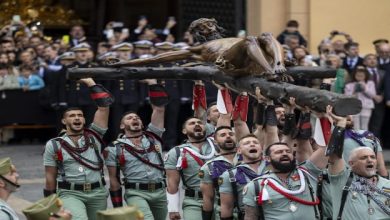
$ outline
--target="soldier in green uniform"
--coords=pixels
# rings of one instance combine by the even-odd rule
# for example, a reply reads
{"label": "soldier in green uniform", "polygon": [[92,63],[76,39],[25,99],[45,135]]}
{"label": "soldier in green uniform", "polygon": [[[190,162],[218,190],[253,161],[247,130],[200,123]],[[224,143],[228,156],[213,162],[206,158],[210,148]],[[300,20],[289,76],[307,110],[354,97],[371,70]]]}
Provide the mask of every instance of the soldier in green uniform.
{"label": "soldier in green uniform", "polygon": [[202,213],[202,194],[200,190],[200,179],[198,175],[200,167],[204,165],[205,162],[211,159],[215,156],[215,150],[213,141],[209,138],[206,137],[206,132],[205,123],[201,120],[195,117],[191,117],[184,122],[182,131],[187,137],[187,142],[171,149],[166,155],[164,159],[168,182],[167,183],[167,194],[169,218],[173,220],[176,219],[181,219],[179,212],[179,183],[181,179],[185,188],[185,197],[183,203],[183,219],[190,220],[198,220]]}
{"label": "soldier in green uniform", "polygon": [[15,212],[6,202],[9,197],[11,193],[15,192],[18,187],[19,189],[18,178],[19,176],[14,165],[11,163],[11,159],[7,157],[8,158],[4,158],[0,159],[0,219],[3,220],[17,220],[19,219]]}
{"label": "soldier in green uniform", "polygon": [[136,113],[132,112],[125,113],[120,122],[120,129],[124,131],[124,134],[111,144],[105,150],[107,154],[105,161],[110,175],[110,193],[112,202],[114,207],[118,207],[122,206],[122,193],[121,182],[119,178],[120,170],[124,176],[125,198],[128,205],[137,206],[143,213],[146,219],[156,219],[165,220],[167,215],[165,173],[161,152],[162,144],[161,138],[164,131],[164,116],[165,106],[168,102],[167,94],[163,86],[156,83],[156,80],[148,80],[151,105],[153,110],[150,123],[145,131],[143,131],[144,126],[142,121]]}
{"label": "soldier in green uniform", "polygon": [[[236,154],[236,138],[234,133],[231,127],[226,126],[222,126],[217,128],[214,134],[214,139],[220,150],[219,155],[213,159],[205,163],[201,168],[199,172],[199,176],[201,180],[200,188],[203,196],[202,217],[203,220],[208,220],[212,219],[214,207],[215,200],[219,198],[218,183],[218,179],[221,174],[228,169],[232,168],[234,166],[238,163],[238,158]],[[217,207],[217,211],[219,211],[219,207]]]}
{"label": "soldier in green uniform", "polygon": [[[356,148],[351,151],[347,166],[345,161],[342,157],[343,153],[343,146],[341,142],[330,156],[329,161],[329,177],[331,189],[331,195],[333,206],[333,219],[348,219],[367,220],[390,219],[390,181],[378,175],[377,174],[377,161],[375,152],[371,148],[366,146]],[[336,116],[337,124],[346,123],[346,118]],[[344,130],[340,130],[340,136],[344,136]]]}
{"label": "soldier in green uniform", "polygon": [[[216,147],[220,148],[219,155],[202,166],[199,172],[199,176],[201,179],[201,183],[200,187],[202,192],[203,198],[202,216],[203,220],[209,220],[213,218],[213,213],[215,219],[219,219],[220,204],[219,197],[219,186],[218,181],[221,174],[234,166],[238,163],[238,156],[236,153],[236,144],[237,136],[240,135],[249,134],[249,129],[246,123],[248,107],[248,101],[249,97],[245,94],[241,94],[237,97],[234,108],[231,101],[231,97],[229,91],[225,88],[220,87],[218,92],[225,95],[219,95],[217,102],[221,104],[219,105],[212,106],[207,110],[208,120],[212,114],[216,115],[215,116],[214,120],[217,120],[215,133],[214,134],[214,140],[216,143]],[[234,133],[230,126],[225,126],[231,124],[231,115],[234,122]],[[217,108],[217,113],[213,113],[214,108],[213,107]],[[219,109],[221,110],[221,114],[219,113]],[[212,212],[215,208],[216,212]]]}
{"label": "soldier in green uniform", "polygon": [[344,159],[347,165],[349,157],[352,150],[361,146],[366,146],[371,148],[376,154],[378,169],[378,174],[383,177],[388,178],[388,172],[386,168],[383,156],[382,147],[379,140],[372,132],[364,130],[353,130],[353,121],[350,116],[347,116],[347,128],[345,131],[345,135],[343,155]]}
{"label": "soldier in green uniform", "polygon": [[266,165],[265,161],[262,158],[262,145],[254,134],[250,134],[241,138],[238,144],[238,151],[242,158],[242,163],[233,168],[226,171],[222,174],[218,181],[219,185],[219,189],[221,200],[221,220],[226,220],[233,219],[233,212],[236,208],[237,217],[239,217],[235,219],[243,219],[244,215],[244,206],[242,202],[243,197],[242,195],[242,191],[245,185],[252,180],[257,177],[265,171]]}
{"label": "soldier in green uniform", "polygon": [[62,122],[66,129],[65,133],[61,136],[50,140],[46,143],[44,155],[44,161],[46,181],[44,192],[45,197],[57,192],[64,203],[64,208],[68,209],[72,214],[74,219],[96,219],[96,211],[106,209],[108,192],[104,186],[105,184],[103,176],[103,160],[100,155],[103,145],[101,139],[107,129],[108,118],[109,114],[109,105],[113,104],[113,99],[110,93],[103,87],[96,84],[91,78],[79,80],[89,87],[92,98],[98,107],[93,122],[88,129],[85,126],[85,120],[82,110],[75,108],[70,108],[64,112]]}
{"label": "soldier in green uniform", "polygon": [[70,212],[62,208],[63,203],[62,202],[58,197],[56,194],[53,194],[49,196],[39,200],[32,205],[22,210],[27,219],[28,220],[56,220],[54,219],[61,220],[68,220],[72,219],[72,216]]}

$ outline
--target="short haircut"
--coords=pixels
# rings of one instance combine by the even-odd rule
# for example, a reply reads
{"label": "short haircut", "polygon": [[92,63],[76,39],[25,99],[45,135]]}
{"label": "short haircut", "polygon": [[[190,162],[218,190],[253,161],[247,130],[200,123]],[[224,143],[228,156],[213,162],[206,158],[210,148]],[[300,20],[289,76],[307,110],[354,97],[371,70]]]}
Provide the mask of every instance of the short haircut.
{"label": "short haircut", "polygon": [[248,134],[240,138],[238,142],[239,143],[243,140],[247,138],[251,138],[250,137],[258,139],[257,136],[251,133]]}
{"label": "short haircut", "polygon": [[364,57],[364,61],[365,60],[372,56],[376,58],[376,55],[372,53],[368,53],[370,54],[366,54]]}
{"label": "short haircut", "polygon": [[271,150],[270,150],[272,146],[279,145],[284,145],[288,147],[290,146],[286,143],[282,142],[276,142],[272,144],[271,144],[268,146],[267,147],[265,150],[265,156],[270,156]]}
{"label": "short haircut", "polygon": [[82,111],[83,110],[79,107],[70,107],[66,109],[63,111],[62,117],[64,118],[66,113],[70,111],[78,110]]}
{"label": "short haircut", "polygon": [[133,111],[129,110],[131,111],[127,111],[121,115],[121,122],[125,116],[129,114],[137,114],[135,115],[140,116],[136,113],[138,112]]}
{"label": "short haircut", "polygon": [[214,133],[214,136],[216,136],[218,132],[224,129],[227,129],[233,131],[232,127],[228,126],[220,126],[218,127],[217,127]]}
{"label": "short haircut", "polygon": [[359,43],[355,42],[349,42],[351,43],[347,43],[344,45],[344,49],[347,50],[348,50],[352,47],[359,47]]}
{"label": "short haircut", "polygon": [[4,70],[4,69],[8,70],[8,68],[9,68],[7,64],[1,63],[0,66],[0,70]]}
{"label": "short haircut", "polygon": [[365,150],[363,149],[369,150],[373,152],[375,154],[374,150],[372,148],[365,146],[360,146],[360,147],[353,149],[350,154],[348,159],[349,163],[351,160],[352,162],[355,156],[356,158],[358,151]]}
{"label": "short haircut", "polygon": [[288,21],[286,26],[289,27],[294,27],[298,28],[299,27],[299,23],[295,20],[290,20]]}
{"label": "short haircut", "polygon": [[200,119],[194,116],[189,116],[191,117],[186,118],[183,124],[182,125],[182,129],[184,129],[186,124],[188,120],[195,119],[201,120]]}
{"label": "short haircut", "polygon": [[21,71],[25,70],[29,71],[34,72],[35,70],[34,66],[25,64],[21,65],[20,64],[19,70]]}
{"label": "short haircut", "polygon": [[207,117],[210,113],[211,107],[218,104],[216,103],[218,102],[212,102],[208,105],[210,106],[207,108]]}

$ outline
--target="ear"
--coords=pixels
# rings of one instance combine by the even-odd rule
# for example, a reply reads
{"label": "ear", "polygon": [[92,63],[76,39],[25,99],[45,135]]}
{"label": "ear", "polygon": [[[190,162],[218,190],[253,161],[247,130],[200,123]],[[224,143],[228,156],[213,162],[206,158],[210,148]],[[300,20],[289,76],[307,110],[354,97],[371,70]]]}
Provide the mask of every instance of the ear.
{"label": "ear", "polygon": [[61,122],[65,127],[66,124],[66,120],[64,119],[62,119]]}
{"label": "ear", "polygon": [[185,136],[187,133],[186,129],[184,128],[183,127],[182,132]]}
{"label": "ear", "polygon": [[123,130],[124,130],[125,126],[122,122],[120,125],[120,129]]}
{"label": "ear", "polygon": [[268,156],[264,156],[265,161],[270,162],[271,162],[271,158]]}
{"label": "ear", "polygon": [[0,188],[4,188],[5,187],[5,183],[1,178],[0,180]]}
{"label": "ear", "polygon": [[351,168],[353,164],[353,161],[349,161],[348,163]]}

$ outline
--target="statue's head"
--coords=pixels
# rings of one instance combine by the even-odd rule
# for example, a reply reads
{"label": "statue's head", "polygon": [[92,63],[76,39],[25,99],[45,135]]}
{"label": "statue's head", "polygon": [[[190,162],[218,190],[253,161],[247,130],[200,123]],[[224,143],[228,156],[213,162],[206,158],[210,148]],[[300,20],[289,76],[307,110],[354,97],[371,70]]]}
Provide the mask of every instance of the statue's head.
{"label": "statue's head", "polygon": [[201,43],[202,43],[213,40],[222,38],[222,32],[224,32],[224,30],[222,27],[218,26],[217,22],[214,18],[208,19],[210,18],[201,18],[196,20],[191,23],[188,30],[193,36],[195,40]]}

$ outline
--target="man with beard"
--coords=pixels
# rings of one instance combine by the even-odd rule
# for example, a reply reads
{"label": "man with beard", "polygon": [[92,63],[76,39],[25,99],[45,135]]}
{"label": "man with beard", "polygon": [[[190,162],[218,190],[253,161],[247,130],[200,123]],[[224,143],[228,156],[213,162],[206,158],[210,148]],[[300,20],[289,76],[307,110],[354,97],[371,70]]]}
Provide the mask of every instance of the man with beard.
{"label": "man with beard", "polygon": [[182,219],[179,213],[179,203],[180,197],[178,188],[181,179],[185,188],[185,195],[182,208],[184,214],[183,219],[190,220],[198,220],[202,213],[202,194],[200,190],[200,179],[198,175],[198,172],[201,166],[203,166],[205,162],[211,159],[215,156],[215,148],[212,140],[206,137],[206,128],[203,121],[195,117],[190,117],[184,122],[182,132],[187,138],[187,142],[173,148],[166,154],[164,159],[166,172],[168,181],[167,186],[167,194],[169,219],[174,220]]}
{"label": "man with beard", "polygon": [[345,133],[343,157],[347,164],[350,157],[351,152],[355,149],[359,147],[364,146],[371,148],[375,152],[376,156],[377,164],[377,168],[378,174],[383,177],[388,178],[389,174],[385,165],[384,158],[381,145],[379,140],[372,132],[364,130],[353,130],[353,121],[351,116],[346,116],[347,122]]}
{"label": "man with beard", "polygon": [[238,152],[242,157],[242,163],[233,168],[226,171],[219,177],[219,188],[221,204],[221,220],[232,220],[236,214],[239,220],[244,219],[244,206],[242,202],[243,197],[242,195],[242,191],[245,185],[252,180],[260,175],[265,171],[266,165],[264,160],[262,160],[262,145],[254,134],[249,134],[240,139],[238,146]]}
{"label": "man with beard", "polygon": [[[390,213],[390,181],[376,174],[377,161],[375,152],[369,147],[359,147],[352,150],[348,160],[348,166],[342,157],[343,145],[342,140],[330,154],[329,161],[329,177],[331,188],[331,196],[333,204],[333,219],[356,219],[360,220],[373,219],[389,219]],[[334,117],[338,124],[347,123],[346,117]],[[339,130],[340,136],[344,136],[344,130]]]}
{"label": "man with beard", "polygon": [[16,213],[15,212],[6,202],[11,194],[12,193],[16,191],[16,189],[20,187],[20,185],[18,185],[18,178],[19,176],[14,165],[11,163],[11,159],[9,158],[4,158],[0,159],[0,219],[3,220],[17,220],[19,219]]}
{"label": "man with beard", "polygon": [[[227,126],[219,126],[215,131],[214,136],[214,140],[220,149],[219,156],[209,161],[202,166],[198,174],[201,181],[200,187],[203,196],[202,217],[203,220],[211,220],[213,216],[213,212],[214,208],[215,198],[219,199],[219,189],[218,180],[221,174],[234,166],[238,163],[238,158],[236,154],[236,138],[234,133],[231,127]],[[219,202],[218,202],[216,210],[219,211]],[[216,216],[219,213],[214,213]]]}
{"label": "man with beard", "polygon": [[92,220],[96,219],[96,211],[106,209],[107,205],[107,192],[103,175],[103,160],[100,155],[103,145],[102,138],[107,129],[109,111],[109,107],[114,101],[111,94],[102,86],[97,84],[90,78],[79,80],[86,85],[90,90],[91,97],[95,102],[98,107],[92,124],[87,128],[85,128],[85,118],[81,109],[75,108],[69,108],[63,114],[62,122],[65,127],[65,132],[62,136],[49,140],[46,144],[44,154],[44,161],[46,181],[44,192],[45,197],[56,192],[64,203],[64,207],[70,211],[75,219],[88,219]]}
{"label": "man with beard", "polygon": [[[107,154],[106,159],[106,163],[110,177],[110,190],[111,200],[114,207],[118,207],[122,206],[122,191],[120,177],[121,170],[124,177],[125,197],[127,205],[132,206],[136,206],[142,211],[145,219],[156,219],[165,220],[167,215],[164,165],[161,154],[162,144],[161,138],[164,131],[164,118],[165,106],[168,102],[167,93],[162,85],[157,84],[156,80],[148,80],[151,104],[153,111],[151,117],[151,122],[145,131],[143,131],[144,126],[142,121],[136,113],[132,112],[128,112],[123,115],[120,124],[120,128],[125,133],[115,141],[110,144],[105,150]],[[159,93],[159,97],[154,96],[155,93]]]}
{"label": "man with beard", "polygon": [[[256,219],[320,219],[319,212],[317,208],[319,201],[316,194],[317,183],[318,181],[317,177],[327,165],[327,157],[324,156],[325,152],[324,146],[315,151],[304,164],[297,166],[291,149],[287,143],[278,142],[270,145],[265,151],[265,160],[270,163],[270,172],[267,173],[249,183],[243,190],[244,197],[243,202],[245,205],[245,219],[249,220]],[[334,142],[342,140],[342,137],[338,137]],[[338,129],[334,130],[337,134]]]}

